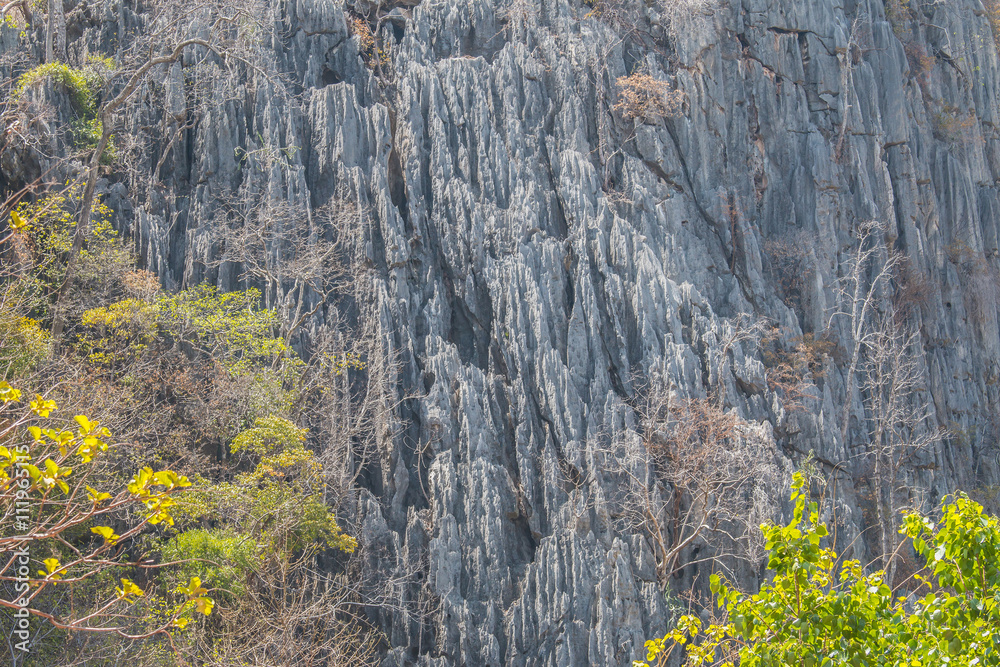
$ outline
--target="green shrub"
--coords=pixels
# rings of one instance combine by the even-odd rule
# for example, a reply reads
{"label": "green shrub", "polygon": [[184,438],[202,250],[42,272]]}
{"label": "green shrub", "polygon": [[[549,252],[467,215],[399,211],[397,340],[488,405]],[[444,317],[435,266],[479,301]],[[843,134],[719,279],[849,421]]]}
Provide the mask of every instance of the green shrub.
{"label": "green shrub", "polygon": [[943,499],[937,521],[915,512],[904,512],[902,529],[923,568],[913,572],[907,582],[915,591],[908,599],[884,583],[884,572],[866,572],[857,560],[841,561],[833,550],[821,545],[829,536],[815,502],[807,502],[804,476],[795,472],[791,500],[795,503],[792,521],[786,526],[762,526],[769,557],[767,566],[774,576],[754,595],[742,593],[713,573],[709,585],[717,600],[715,614],[707,625],[696,615],[681,616],[675,629],[665,636],[646,642],[646,662],[634,661],[635,667],[665,666],[672,651],[681,645],[687,651],[685,666],[752,667],[850,667],[954,665],[968,667],[1000,664],[1000,522],[963,494]]}
{"label": "green shrub", "polygon": [[46,79],[50,79],[61,84],[69,91],[74,105],[78,113],[85,116],[92,117],[96,114],[94,91],[92,85],[96,81],[83,70],[75,69],[64,63],[58,62],[41,64],[20,76],[14,94],[16,99],[22,97],[26,89],[36,86]]}
{"label": "green shrub", "polygon": [[[50,79],[64,86],[69,92],[78,118],[72,122],[71,133],[72,142],[77,148],[90,149],[96,148],[102,132],[102,123],[97,117],[96,92],[112,74],[116,66],[113,59],[91,56],[86,66],[80,70],[60,62],[44,63],[20,75],[14,94],[15,99],[20,99],[28,88],[38,85],[46,79]],[[111,164],[117,157],[117,151],[112,139],[101,156],[101,164]]]}
{"label": "green shrub", "polygon": [[[103,131],[103,124],[98,118],[84,119],[73,120],[71,127],[71,138],[74,146],[80,149],[89,150],[96,149]],[[112,165],[118,158],[117,147],[112,136],[109,140],[99,160],[102,165]]]}
{"label": "green shrub", "polygon": [[307,430],[298,427],[286,419],[272,416],[256,420],[254,426],[239,434],[231,444],[232,451],[250,458],[254,469],[236,476],[233,482],[213,484],[207,482],[197,484],[179,511],[191,521],[225,523],[250,527],[257,542],[271,554],[289,555],[309,548],[326,547],[352,554],[357,545],[355,538],[343,532],[323,496],[324,481],[321,466],[314,453],[304,447]]}
{"label": "green shrub", "polygon": [[260,561],[257,544],[250,536],[242,534],[231,528],[215,529],[194,528],[177,534],[164,545],[161,554],[163,562],[185,561],[170,573],[171,581],[179,576],[184,582],[195,576],[200,576],[207,588],[219,590],[214,596],[220,598],[241,597],[245,591],[245,581]]}

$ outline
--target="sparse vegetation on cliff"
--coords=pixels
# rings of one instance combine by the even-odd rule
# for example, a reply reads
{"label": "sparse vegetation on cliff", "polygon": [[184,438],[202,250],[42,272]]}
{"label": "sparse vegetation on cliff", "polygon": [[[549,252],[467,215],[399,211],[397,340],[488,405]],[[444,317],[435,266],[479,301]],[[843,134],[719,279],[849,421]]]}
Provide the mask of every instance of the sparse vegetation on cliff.
{"label": "sparse vegetation on cliff", "polygon": [[619,96],[615,108],[628,118],[656,121],[678,114],[684,101],[683,92],[672,88],[669,82],[657,79],[646,73],[639,72],[629,76],[618,78]]}

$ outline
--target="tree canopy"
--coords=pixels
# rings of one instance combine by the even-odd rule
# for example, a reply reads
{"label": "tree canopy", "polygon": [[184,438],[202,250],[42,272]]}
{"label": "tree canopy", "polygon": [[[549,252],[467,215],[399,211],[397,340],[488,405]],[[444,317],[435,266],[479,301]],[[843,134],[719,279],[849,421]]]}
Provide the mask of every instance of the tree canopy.
{"label": "tree canopy", "polygon": [[944,497],[934,519],[914,511],[905,511],[901,531],[925,566],[911,577],[913,592],[889,589],[882,571],[867,572],[857,560],[841,560],[833,549],[823,547],[828,528],[820,521],[817,503],[808,501],[804,477],[796,472],[792,486],[793,516],[787,526],[762,525],[772,577],[756,594],[742,593],[718,575],[710,576],[711,590],[716,599],[715,613],[707,623],[694,614],[683,615],[667,635],[646,642],[646,661],[635,661],[633,666],[666,665],[671,654],[681,646],[685,666],[798,667],[924,667],[935,665],[966,667],[1000,665],[1000,522],[963,494]]}

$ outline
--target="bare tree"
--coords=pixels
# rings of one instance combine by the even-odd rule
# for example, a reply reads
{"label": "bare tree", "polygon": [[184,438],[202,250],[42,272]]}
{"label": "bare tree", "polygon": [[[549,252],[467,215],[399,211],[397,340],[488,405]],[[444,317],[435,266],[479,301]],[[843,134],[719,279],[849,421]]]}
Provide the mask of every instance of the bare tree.
{"label": "bare tree", "polygon": [[604,20],[624,36],[636,36],[636,31],[644,12],[651,8],[662,16],[671,37],[675,39],[683,31],[701,23],[715,11],[718,5],[718,0],[652,0],[648,2],[633,0],[595,0],[591,3],[592,9],[587,15]]}
{"label": "bare tree", "polygon": [[841,307],[835,315],[844,316],[849,322],[852,350],[845,380],[845,404],[841,426],[841,435],[846,445],[856,376],[860,374],[863,420],[867,427],[866,440],[858,456],[871,463],[881,555],[886,581],[891,583],[894,576],[898,546],[896,520],[906,488],[902,486],[902,474],[914,454],[940,438],[943,431],[932,424],[928,403],[920,399],[919,390],[925,378],[919,354],[919,334],[906,319],[897,315],[893,297],[894,281],[904,263],[902,256],[887,247],[884,238],[886,227],[884,223],[872,221],[860,226],[856,251],[847,259],[848,270],[840,285]]}
{"label": "bare tree", "polygon": [[846,47],[837,50],[837,57],[840,68],[840,87],[839,104],[840,126],[838,132],[838,137],[834,153],[837,160],[842,160],[844,156],[844,149],[847,133],[849,113],[852,107],[849,96],[851,75],[855,67],[860,61],[861,44],[870,33],[871,26],[869,17],[863,13],[852,21]]}
{"label": "bare tree", "polygon": [[755,562],[763,552],[753,537],[753,527],[772,518],[773,505],[768,496],[769,491],[780,484],[774,440],[767,425],[746,421],[734,411],[725,411],[715,399],[678,399],[661,379],[653,380],[638,411],[642,435],[630,432],[614,444],[607,457],[607,472],[622,479],[616,504],[627,529],[641,532],[651,538],[658,576],[664,583],[682,565],[681,558],[685,551],[697,544],[710,546],[704,557],[728,556]]}
{"label": "bare tree", "polygon": [[239,213],[238,204],[225,207],[224,218],[214,225],[213,240],[220,247],[216,257],[206,263],[210,268],[232,263],[242,267],[241,279],[264,285],[268,306],[278,308],[282,315],[282,334],[287,346],[306,322],[330,301],[335,293],[349,293],[353,277],[347,255],[351,231],[363,226],[361,206],[343,199],[335,199],[317,211],[312,211],[308,204],[300,205],[267,199],[251,207],[249,211]]}
{"label": "bare tree", "polygon": [[904,323],[898,322],[891,312],[879,317],[873,327],[873,335],[867,337],[862,387],[865,397],[869,430],[868,456],[872,461],[875,499],[885,580],[891,584],[894,577],[899,540],[895,518],[902,508],[906,490],[902,477],[907,463],[911,463],[913,455],[942,437],[942,431],[930,424],[929,403],[919,400],[919,389],[925,379],[919,355],[919,333]]}
{"label": "bare tree", "polygon": [[240,267],[240,279],[263,286],[268,306],[278,309],[282,340],[288,348],[300,333],[306,366],[298,377],[299,410],[314,435],[327,482],[327,502],[338,507],[350,493],[359,474],[379,450],[379,445],[394,435],[398,399],[392,389],[398,373],[397,362],[385,354],[377,315],[373,310],[373,276],[364,257],[361,231],[368,222],[362,206],[343,197],[336,197],[315,211],[308,205],[265,199],[251,205],[237,198],[225,202],[213,228],[212,241],[216,246],[215,258],[205,264],[214,269],[230,263]]}
{"label": "bare tree", "polygon": [[705,380],[713,389],[706,398],[679,398],[662,376],[655,374],[641,394],[637,410],[639,433],[629,432],[615,442],[607,457],[609,473],[620,477],[618,504],[627,528],[647,534],[653,546],[658,576],[665,583],[681,565],[682,554],[696,544],[709,546],[707,558],[726,556],[755,562],[763,552],[752,528],[771,518],[774,505],[767,494],[780,483],[774,439],[768,426],[742,419],[735,410],[725,411],[725,390],[731,370],[730,357],[747,344],[756,345],[765,330],[766,321],[743,315],[720,324],[718,352],[709,362],[713,372]]}
{"label": "bare tree", "polygon": [[839,286],[840,307],[833,317],[843,317],[847,319],[851,346],[851,356],[844,382],[846,394],[841,423],[841,439],[846,443],[851,414],[853,389],[856,375],[863,351],[879,335],[871,326],[873,314],[880,308],[889,307],[888,293],[900,256],[889,252],[884,240],[886,224],[873,220],[863,223],[858,230],[858,245],[846,262],[847,273],[841,278]]}

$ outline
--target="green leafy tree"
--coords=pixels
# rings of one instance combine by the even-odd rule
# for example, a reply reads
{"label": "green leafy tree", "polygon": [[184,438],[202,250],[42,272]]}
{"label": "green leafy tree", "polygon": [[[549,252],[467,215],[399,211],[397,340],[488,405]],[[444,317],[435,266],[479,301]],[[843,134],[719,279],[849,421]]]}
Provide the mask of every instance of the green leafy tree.
{"label": "green leafy tree", "polygon": [[182,510],[193,519],[238,525],[258,544],[267,543],[272,552],[287,554],[324,545],[351,554],[357,546],[356,540],[342,531],[333,512],[327,507],[324,497],[325,482],[320,465],[312,451],[305,448],[306,431],[286,419],[272,416],[257,419],[254,426],[238,435],[232,442],[231,449],[235,455],[248,457],[253,463],[253,469],[237,475],[233,482],[199,485],[192,492],[190,500]]}
{"label": "green leafy tree", "polygon": [[[53,297],[66,278],[65,256],[69,252],[76,223],[72,211],[78,202],[81,187],[71,185],[60,190],[50,192],[32,201],[22,201],[11,209],[7,222],[8,232],[0,235],[0,246],[7,260],[0,269],[0,309],[4,316],[30,317],[41,324],[50,320]],[[112,210],[103,203],[94,207],[94,219],[87,247],[80,254],[76,285],[71,293],[72,303],[67,309],[67,314],[75,319],[84,310],[134,293],[129,284],[135,272],[134,258],[111,224]]]}
{"label": "green leafy tree", "polygon": [[200,285],[178,293],[145,299],[131,298],[83,312],[81,323],[85,329],[78,338],[77,349],[87,355],[90,362],[101,366],[120,367],[133,361],[157,340],[218,363],[228,372],[234,375],[256,374],[271,367],[273,361],[287,349],[281,339],[272,336],[278,322],[275,310],[258,308],[260,293],[256,289],[220,293],[212,286]]}
{"label": "green leafy tree", "polygon": [[278,324],[277,313],[273,310],[259,308],[260,293],[257,289],[220,293],[210,285],[200,285],[174,295],[162,297],[158,303],[161,324],[178,342],[183,341],[204,354],[218,361],[229,371],[239,374],[263,367],[286,349],[282,340],[272,335]]}
{"label": "green leafy tree", "polygon": [[964,494],[943,498],[938,521],[914,512],[905,513],[901,532],[912,539],[912,547],[927,566],[914,575],[919,590],[908,597],[899,596],[884,583],[883,572],[866,573],[858,561],[839,561],[835,552],[821,546],[828,529],[819,521],[817,504],[807,501],[802,475],[795,473],[791,497],[796,506],[788,526],[763,526],[773,578],[755,594],[742,593],[714,574],[709,582],[718,604],[717,616],[706,626],[698,616],[684,615],[668,635],[646,642],[646,662],[635,661],[634,666],[665,665],[678,646],[686,649],[685,666],[798,667],[922,667],[942,665],[969,667],[1000,665],[1000,523]]}

